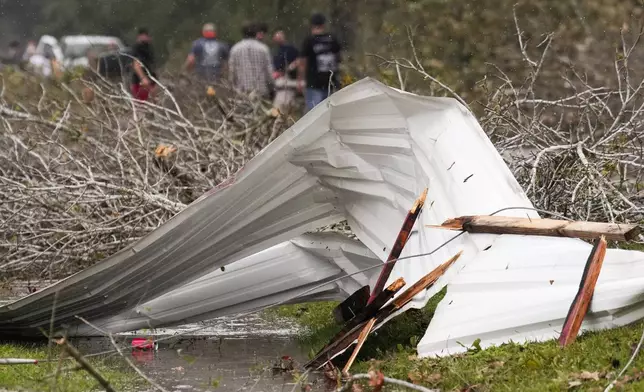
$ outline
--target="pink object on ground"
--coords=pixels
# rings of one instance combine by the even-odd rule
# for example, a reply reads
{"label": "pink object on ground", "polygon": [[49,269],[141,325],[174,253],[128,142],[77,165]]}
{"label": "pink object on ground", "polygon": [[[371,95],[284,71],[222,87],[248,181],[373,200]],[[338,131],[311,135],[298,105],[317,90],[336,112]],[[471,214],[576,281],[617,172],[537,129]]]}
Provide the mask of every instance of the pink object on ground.
{"label": "pink object on ground", "polygon": [[152,350],[154,347],[154,342],[152,338],[134,338],[131,343],[131,347],[134,349],[148,350]]}

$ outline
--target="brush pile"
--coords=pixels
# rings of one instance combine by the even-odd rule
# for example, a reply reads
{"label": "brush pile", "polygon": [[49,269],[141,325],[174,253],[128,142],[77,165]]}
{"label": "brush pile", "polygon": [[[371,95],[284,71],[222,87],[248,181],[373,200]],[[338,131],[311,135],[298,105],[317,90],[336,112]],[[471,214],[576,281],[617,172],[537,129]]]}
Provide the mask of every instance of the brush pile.
{"label": "brush pile", "polygon": [[229,177],[292,123],[290,119],[271,113],[267,104],[235,95],[222,89],[220,93],[199,85],[185,83],[163,84],[151,102],[134,101],[123,87],[100,80],[76,80],[58,84],[42,83],[29,75],[14,71],[3,74],[0,101],[0,276],[36,279],[59,278],[78,271],[114,253],[152,231],[197,198]]}

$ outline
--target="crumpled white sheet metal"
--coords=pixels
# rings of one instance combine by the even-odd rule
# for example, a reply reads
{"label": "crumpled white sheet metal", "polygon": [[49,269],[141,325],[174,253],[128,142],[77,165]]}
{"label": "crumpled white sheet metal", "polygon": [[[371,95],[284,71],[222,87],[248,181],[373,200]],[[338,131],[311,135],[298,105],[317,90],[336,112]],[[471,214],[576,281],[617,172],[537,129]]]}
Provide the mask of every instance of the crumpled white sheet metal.
{"label": "crumpled white sheet metal", "polygon": [[[446,296],[440,303],[425,335],[417,347],[421,356],[442,356],[463,352],[477,339],[481,339],[481,346],[485,347],[510,342],[542,341],[558,337],[571,304],[577,292],[584,266],[592,248],[590,244],[575,239],[504,235],[498,237],[489,250],[479,253],[467,263],[449,283]],[[582,330],[597,330],[622,326],[644,317],[644,256],[642,252],[608,249],[589,312],[582,325]]]}
{"label": "crumpled white sheet metal", "polygon": [[[317,233],[304,235],[242,259],[227,266],[224,271],[218,270],[144,304],[116,316],[103,318],[92,323],[103,331],[115,333],[140,329],[181,325],[265,308],[280,303],[289,303],[292,298],[297,298],[296,302],[327,300],[341,300],[363,286],[374,284],[380,269],[376,268],[356,274],[354,272],[381,265],[381,261],[359,241],[335,233]],[[69,331],[73,335],[97,335],[97,330],[84,324]]]}
{"label": "crumpled white sheet metal", "polygon": [[[367,78],[336,93],[305,116],[246,165],[228,184],[207,194],[139,243],[55,286],[0,309],[0,332],[47,325],[55,291],[60,292],[57,312],[62,322],[73,323],[76,313],[92,320],[121,314],[225,265],[230,269],[235,262],[329,222],[346,217],[358,238],[382,261],[386,257],[408,208],[425,187],[430,187],[427,202],[402,256],[427,253],[454,236],[454,232],[423,227],[457,216],[487,214],[509,207],[533,207],[473,115],[453,99],[420,97],[392,89]],[[418,347],[420,356],[456,353],[479,337],[483,346],[514,340],[545,339],[555,336],[560,328],[579,281],[590,246],[576,239],[464,234],[433,254],[398,262],[390,280],[403,276],[409,285],[462,249],[464,255],[430,291],[420,294],[410,306],[422,307],[432,295],[451,281],[447,296]],[[640,317],[642,286],[637,277],[644,260],[641,252],[608,251],[588,321],[582,326],[589,329],[622,324]],[[271,292],[254,300],[239,295],[222,309],[242,311],[270,302]],[[502,215],[539,217],[535,211],[515,209],[504,211]],[[214,314],[216,306],[195,317]],[[172,311],[162,317],[175,320]],[[187,315],[179,305],[175,312]]]}

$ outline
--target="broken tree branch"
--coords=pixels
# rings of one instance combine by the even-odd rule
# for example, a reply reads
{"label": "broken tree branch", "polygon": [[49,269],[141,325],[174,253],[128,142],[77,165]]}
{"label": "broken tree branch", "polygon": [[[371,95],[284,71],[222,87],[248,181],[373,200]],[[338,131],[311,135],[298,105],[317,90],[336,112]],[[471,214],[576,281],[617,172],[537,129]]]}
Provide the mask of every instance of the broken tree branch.
{"label": "broken tree branch", "polygon": [[110,384],[108,380],[103,377],[82,355],[78,350],[74,347],[64,338],[56,340],[57,344],[62,346],[64,350],[78,362],[81,367],[85,370],[94,378],[98,381],[100,385],[104,388],[106,392],[116,392]]}
{"label": "broken tree branch", "polygon": [[[406,381],[396,379],[384,376],[381,377],[383,383],[387,383],[404,387],[413,390],[421,392],[438,392],[438,390],[430,389],[414,384],[410,383]],[[345,384],[342,388],[336,390],[336,392],[342,392],[350,390],[353,382],[357,380],[364,379],[373,380],[376,376],[372,374],[356,374],[351,377]]]}
{"label": "broken tree branch", "polygon": [[587,313],[593,296],[596,283],[600,273],[607,246],[606,239],[602,236],[595,244],[586,264],[581,280],[578,292],[572,303],[565,321],[562,330],[559,340],[560,345],[564,347],[573,342],[576,338],[582,323]]}
{"label": "broken tree branch", "polygon": [[439,226],[426,226],[454,230],[462,230],[472,233],[507,234],[530,235],[579,238],[590,240],[594,240],[604,236],[607,240],[618,241],[629,241],[635,239],[640,232],[640,227],[635,224],[622,224],[579,221],[566,221],[551,219],[536,219],[496,216],[463,216],[448,220]]}

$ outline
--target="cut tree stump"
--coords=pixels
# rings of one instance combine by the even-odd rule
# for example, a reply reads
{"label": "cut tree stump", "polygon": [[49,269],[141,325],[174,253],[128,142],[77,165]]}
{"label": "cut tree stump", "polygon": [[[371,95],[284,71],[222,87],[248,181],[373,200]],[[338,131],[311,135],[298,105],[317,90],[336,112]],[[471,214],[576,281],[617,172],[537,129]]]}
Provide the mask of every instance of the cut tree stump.
{"label": "cut tree stump", "polygon": [[565,321],[562,330],[559,340],[560,345],[564,347],[575,341],[588,310],[594,293],[595,286],[601,270],[607,246],[606,239],[602,236],[595,244],[586,264],[581,280],[578,292],[575,297],[572,303]]}
{"label": "cut tree stump", "polygon": [[633,224],[622,224],[580,221],[569,221],[549,219],[536,219],[496,216],[462,216],[445,221],[442,225],[437,226],[429,225],[427,227],[441,228],[455,230],[462,230],[471,233],[507,234],[567,237],[594,240],[604,236],[606,240],[617,241],[629,241],[637,237],[640,232],[640,226]]}

